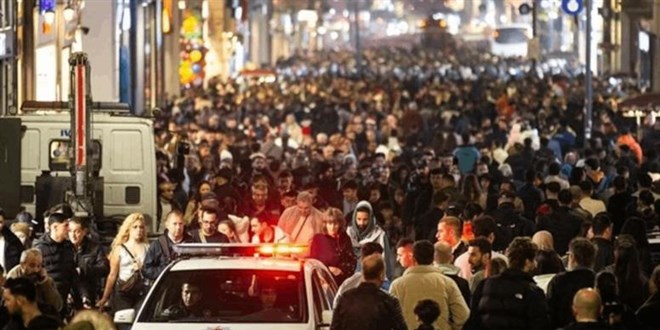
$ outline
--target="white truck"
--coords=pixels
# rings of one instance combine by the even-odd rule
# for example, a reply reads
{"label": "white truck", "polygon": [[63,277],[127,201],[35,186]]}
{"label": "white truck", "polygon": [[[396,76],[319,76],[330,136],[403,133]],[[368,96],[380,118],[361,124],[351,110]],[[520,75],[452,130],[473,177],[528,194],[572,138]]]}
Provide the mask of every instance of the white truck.
{"label": "white truck", "polygon": [[[4,208],[11,219],[22,207],[40,221],[44,211],[58,203],[69,202],[77,213],[81,211],[99,223],[109,218],[120,218],[134,212],[141,212],[150,219],[156,216],[157,204],[156,163],[152,119],[131,116],[127,104],[92,102],[86,88],[89,75],[89,67],[85,56],[72,54],[72,94],[69,102],[48,102],[26,101],[22,106],[20,115],[0,117],[0,207]],[[81,70],[82,78],[73,70]]]}

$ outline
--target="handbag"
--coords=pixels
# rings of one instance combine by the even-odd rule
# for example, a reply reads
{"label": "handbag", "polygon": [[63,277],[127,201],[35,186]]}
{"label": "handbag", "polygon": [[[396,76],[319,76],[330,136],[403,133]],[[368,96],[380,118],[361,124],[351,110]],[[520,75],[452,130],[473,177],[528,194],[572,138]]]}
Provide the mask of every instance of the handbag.
{"label": "handbag", "polygon": [[[145,281],[143,276],[140,270],[136,270],[126,281],[119,280],[119,292],[124,295],[131,296],[139,296],[142,292],[145,285]],[[122,244],[122,247],[135,262],[137,260],[128,249],[126,246]]]}

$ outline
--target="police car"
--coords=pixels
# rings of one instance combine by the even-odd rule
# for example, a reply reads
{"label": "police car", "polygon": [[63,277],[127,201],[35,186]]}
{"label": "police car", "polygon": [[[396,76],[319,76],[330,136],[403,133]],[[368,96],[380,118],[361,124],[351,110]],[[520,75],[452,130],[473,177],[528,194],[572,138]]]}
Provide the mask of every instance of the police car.
{"label": "police car", "polygon": [[216,244],[182,244],[175,247],[176,258],[163,272],[152,286],[139,310],[132,309],[117,311],[114,320],[116,324],[132,324],[132,330],[168,329],[241,330],[245,329],[294,330],[329,329],[332,316],[332,303],[337,290],[333,277],[325,266],[317,260],[295,257],[305,254],[305,247],[292,245]]}

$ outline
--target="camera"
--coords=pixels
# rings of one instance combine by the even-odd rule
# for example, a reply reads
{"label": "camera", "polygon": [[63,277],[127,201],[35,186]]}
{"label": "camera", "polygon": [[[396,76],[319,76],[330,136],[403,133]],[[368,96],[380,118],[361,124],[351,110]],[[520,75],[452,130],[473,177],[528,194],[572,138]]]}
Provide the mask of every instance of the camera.
{"label": "camera", "polygon": [[180,155],[187,155],[190,153],[191,147],[189,143],[184,141],[182,141],[177,144],[177,154]]}

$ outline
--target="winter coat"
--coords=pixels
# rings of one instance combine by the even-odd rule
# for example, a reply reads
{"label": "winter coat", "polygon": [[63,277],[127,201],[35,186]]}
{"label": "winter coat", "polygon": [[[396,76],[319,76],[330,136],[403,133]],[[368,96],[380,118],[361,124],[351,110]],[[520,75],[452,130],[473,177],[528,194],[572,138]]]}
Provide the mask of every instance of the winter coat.
{"label": "winter coat", "polygon": [[350,239],[344,232],[340,232],[339,236],[336,238],[326,234],[318,234],[314,236],[310,249],[310,257],[318,260],[328,267],[335,267],[341,269],[343,273],[338,276],[333,275],[338,287],[347,278],[351,276],[355,272],[356,259]]}
{"label": "winter coat", "polygon": [[6,270],[11,269],[18,265],[20,261],[20,257],[24,249],[24,246],[18,238],[9,228],[6,224],[2,229],[0,233],[4,238],[5,243],[4,248],[4,266]]}
{"label": "winter coat", "polygon": [[[79,300],[79,297],[90,296],[86,291],[80,280],[76,267],[73,244],[69,241],[65,240],[59,243],[55,241],[46,233],[39,239],[34,242],[34,247],[41,251],[43,259],[43,267],[46,269],[47,273],[55,282],[61,297],[67,297],[72,289],[77,293],[73,295],[74,299]],[[76,305],[80,305],[80,301],[76,301]]]}
{"label": "winter coat", "polygon": [[365,201],[361,201],[356,205],[356,210],[364,206],[370,210],[370,220],[368,226],[362,231],[359,230],[356,223],[357,212],[354,212],[353,217],[346,231],[351,241],[356,256],[359,261],[361,256],[360,249],[362,245],[368,242],[374,242],[380,244],[384,250],[384,256],[387,278],[392,278],[394,267],[394,258],[387,235],[384,230],[377,225],[375,216],[373,216],[373,210],[369,202]]}
{"label": "winter coat", "polygon": [[617,145],[627,145],[635,156],[638,163],[641,164],[643,159],[643,152],[641,147],[637,142],[634,137],[630,134],[626,134],[618,137],[617,141]]}
{"label": "winter coat", "polygon": [[459,274],[461,270],[460,268],[451,264],[442,264],[438,266],[443,274],[448,277],[452,279],[457,285],[467,305],[469,306],[471,299],[471,293],[469,283],[466,279],[462,278]]}
{"label": "winter coat", "polygon": [[[47,276],[44,280],[40,282],[35,284],[36,292],[37,302],[42,304],[46,304],[52,307],[57,311],[61,310],[63,306],[63,300],[58,291],[54,281],[51,276]],[[20,265],[17,265],[6,274],[6,277],[14,279],[22,277],[26,277],[24,272]]]}
{"label": "winter coat", "polygon": [[437,207],[433,207],[433,208],[421,216],[415,219],[415,239],[418,240],[427,239],[431,241],[436,241],[435,237],[437,230],[438,221],[444,217],[444,211]]}
{"label": "winter coat", "polygon": [[420,300],[427,299],[433,300],[440,305],[441,314],[434,324],[437,329],[444,330],[460,330],[468,319],[470,311],[456,283],[450,278],[444,275],[441,269],[432,265],[419,265],[408,268],[400,278],[394,280],[390,288],[390,293],[400,301],[406,323],[409,329],[414,329],[418,324],[416,317],[413,311],[415,306]]}
{"label": "winter coat", "polygon": [[357,288],[349,290],[341,296],[333,313],[333,321],[330,330],[404,330],[408,329],[402,315],[401,307],[398,300],[382,290],[373,283],[362,283]]}
{"label": "winter coat", "polygon": [[550,322],[547,305],[543,291],[536,285],[531,275],[520,270],[509,268],[501,274],[487,279],[480,283],[473,296],[471,304],[472,314],[465,330],[493,330],[497,329],[508,330],[545,330],[550,329]]}
{"label": "winter coat", "polygon": [[582,219],[570,213],[570,208],[564,206],[560,206],[547,215],[539,218],[537,224],[537,231],[545,230],[551,232],[554,242],[555,251],[560,255],[566,254],[570,241],[581,233]]}
{"label": "winter coat", "polygon": [[527,219],[517,214],[512,203],[508,203],[503,204],[494,212],[494,216],[498,229],[495,235],[495,240],[493,244],[493,251],[504,251],[515,237],[522,236],[527,236],[531,237],[535,232],[534,223]]}
{"label": "winter coat", "polygon": [[606,239],[601,237],[595,237],[590,240],[596,245],[596,252],[594,266],[593,268],[594,272],[599,272],[604,269],[608,266],[614,263],[614,246],[611,240]]}
{"label": "winter coat", "polygon": [[[173,247],[175,243],[169,238],[167,229],[158,239],[150,243],[150,245],[145,257],[144,264],[142,271],[144,277],[151,280],[156,280],[157,278],[173,259],[174,255]],[[181,243],[192,243],[192,237],[185,232],[184,233],[184,237]],[[165,247],[167,251],[164,250]]]}
{"label": "winter coat", "polygon": [[100,290],[101,279],[107,277],[110,269],[109,262],[106,252],[100,244],[88,238],[83,238],[83,239],[80,249],[75,250],[75,259],[77,267],[80,269],[80,275],[81,285],[85,286],[85,291],[92,296],[85,297],[94,302],[96,299]]}
{"label": "winter coat", "polygon": [[571,271],[559,273],[552,279],[548,285],[547,292],[548,303],[550,310],[553,327],[558,328],[566,326],[575,320],[572,311],[572,304],[574,296],[580,289],[594,286],[595,280],[595,274],[591,269],[583,268],[579,268]]}

